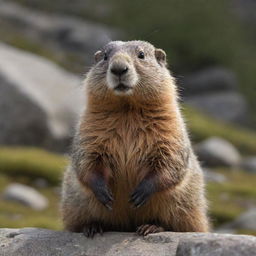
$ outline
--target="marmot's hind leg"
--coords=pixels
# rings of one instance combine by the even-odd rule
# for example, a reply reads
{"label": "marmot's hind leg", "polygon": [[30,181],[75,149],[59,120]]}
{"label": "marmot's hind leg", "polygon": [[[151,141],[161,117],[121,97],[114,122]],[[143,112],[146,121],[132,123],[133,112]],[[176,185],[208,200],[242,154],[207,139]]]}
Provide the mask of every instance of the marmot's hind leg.
{"label": "marmot's hind leg", "polygon": [[173,216],[177,216],[172,220],[172,225],[173,231],[178,232],[209,232],[209,226],[208,219],[206,215],[203,211],[201,211],[198,209],[192,209],[184,211],[179,211]]}
{"label": "marmot's hind leg", "polygon": [[62,218],[64,226],[64,229],[73,232],[82,232],[83,230],[84,224],[87,220],[85,219],[86,213],[83,212],[82,209],[73,205],[67,205],[63,204],[62,207]]}

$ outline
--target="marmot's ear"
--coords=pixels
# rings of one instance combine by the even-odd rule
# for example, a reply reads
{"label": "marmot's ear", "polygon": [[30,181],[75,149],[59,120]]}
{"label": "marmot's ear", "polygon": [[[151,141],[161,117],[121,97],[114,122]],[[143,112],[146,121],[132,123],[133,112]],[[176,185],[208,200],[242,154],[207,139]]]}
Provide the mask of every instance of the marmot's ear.
{"label": "marmot's ear", "polygon": [[94,54],[95,62],[97,62],[101,59],[103,55],[102,51],[98,50],[100,51],[98,51]]}
{"label": "marmot's ear", "polygon": [[166,55],[165,51],[164,51],[161,49],[155,49],[155,56],[158,62],[163,65],[167,65],[166,59]]}

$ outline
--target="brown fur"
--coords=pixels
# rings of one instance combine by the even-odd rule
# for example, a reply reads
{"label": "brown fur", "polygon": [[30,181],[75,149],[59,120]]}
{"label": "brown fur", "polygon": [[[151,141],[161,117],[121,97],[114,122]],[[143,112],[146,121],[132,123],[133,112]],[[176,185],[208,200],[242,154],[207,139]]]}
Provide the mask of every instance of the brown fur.
{"label": "brown fur", "polygon": [[[90,71],[86,79],[87,93],[87,108],[81,119],[79,128],[74,140],[74,146],[71,165],[67,170],[64,177],[62,201],[62,212],[65,229],[72,231],[82,231],[85,226],[97,221],[103,224],[106,230],[127,231],[134,231],[141,225],[151,223],[158,223],[164,230],[179,231],[206,232],[209,228],[206,213],[206,204],[204,196],[204,183],[200,167],[191,147],[184,123],[178,107],[175,82],[163,65],[156,66],[156,61],[150,60],[146,68],[142,67],[135,63],[137,73],[144,79],[136,86],[132,95],[117,96],[107,89],[104,83],[95,76],[95,69],[103,67],[97,66]],[[146,203],[138,208],[133,208],[129,202],[130,195],[143,179],[151,179],[156,190]],[[102,176],[114,198],[111,211],[98,201],[89,185]],[[152,47],[143,42],[135,41],[135,45],[146,47],[152,52]],[[150,83],[150,87],[142,87]],[[152,72],[148,72],[149,68]]]}

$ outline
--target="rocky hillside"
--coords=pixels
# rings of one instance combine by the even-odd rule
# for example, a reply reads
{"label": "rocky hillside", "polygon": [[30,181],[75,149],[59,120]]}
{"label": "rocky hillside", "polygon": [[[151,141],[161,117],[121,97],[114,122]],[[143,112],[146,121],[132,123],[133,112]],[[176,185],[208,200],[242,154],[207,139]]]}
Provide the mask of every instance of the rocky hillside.
{"label": "rocky hillside", "polygon": [[76,76],[60,68],[60,67],[44,58],[17,49],[0,42],[0,116],[1,114],[0,123],[1,130],[0,139],[0,144],[11,145],[18,145],[37,146],[47,148],[51,150],[60,151],[66,150],[69,144],[71,135],[77,120],[77,118],[83,107],[84,103],[84,98],[80,88],[81,80]]}
{"label": "rocky hillside", "polygon": [[[79,112],[83,109],[84,100],[80,85],[82,78],[64,70],[57,65],[46,59],[1,43],[0,48],[1,57],[0,62],[0,110],[1,114],[0,125],[2,129],[0,136],[0,192],[0,227],[15,227],[31,226],[55,229],[61,229],[58,210],[59,192],[59,187],[63,171],[67,163],[66,157],[44,151],[40,148],[60,152],[67,152]],[[195,148],[204,168],[207,181],[207,191],[210,202],[210,215],[216,229],[227,230],[232,233],[256,234],[256,227],[250,224],[255,220],[256,192],[255,193],[256,171],[255,157],[256,153],[256,133],[209,117],[184,104],[183,109]],[[232,89],[234,93],[232,74],[224,70],[216,69],[211,72],[216,72],[226,79],[221,89],[213,78],[208,84],[209,90],[226,90],[228,95]],[[194,98],[194,92],[199,91],[203,83],[192,82],[196,80],[204,81],[205,75],[199,74],[185,83],[191,83],[190,88],[189,99]],[[223,204],[230,206],[223,209]],[[243,221],[238,221],[241,216]]]}
{"label": "rocky hillside", "polygon": [[49,230],[39,229],[0,229],[0,256],[12,256],[17,255],[21,256],[34,255],[42,256],[51,255],[68,256],[73,255],[80,256],[84,255],[105,256],[156,256],[224,256],[252,256],[256,255],[256,238],[251,236],[244,236],[217,234],[189,233],[175,233],[169,232],[149,235],[143,238],[131,233],[106,233],[102,236],[97,236],[93,239],[87,239],[82,234],[78,234],[65,232],[57,232]]}
{"label": "rocky hillside", "polygon": [[[206,13],[198,11],[195,0],[186,3],[190,8],[184,9],[182,4],[176,3],[175,8],[184,14],[182,21],[168,5],[176,1],[163,1],[171,25],[165,26],[165,20],[156,12],[148,9],[148,1],[136,6],[136,13],[141,12],[144,16],[129,18],[134,12],[130,2],[112,0],[107,3],[100,0],[76,1],[76,5],[66,0],[22,0],[8,1],[0,0],[0,103],[0,228],[15,228],[30,227],[47,228],[52,230],[28,229],[0,230],[0,255],[27,255],[31,250],[36,255],[45,255],[46,251],[54,255],[134,255],[199,255],[255,255],[255,238],[238,234],[256,235],[256,133],[250,125],[250,110],[253,104],[249,99],[255,99],[254,74],[253,66],[249,62],[255,60],[248,44],[239,40],[240,36],[228,29],[231,25],[236,30],[237,26],[223,8],[223,2],[213,2],[208,6],[202,5]],[[151,41],[164,48],[168,53],[170,64],[178,83],[183,102],[182,108],[195,150],[203,167],[206,181],[206,189],[209,202],[209,214],[216,232],[237,234],[236,236],[215,234],[179,234],[167,233],[140,238],[130,234],[108,234],[89,241],[80,234],[52,231],[62,229],[59,214],[60,186],[63,172],[68,162],[67,154],[79,113],[83,109],[85,101],[81,83],[85,72],[92,63],[94,51],[111,39],[131,39],[131,35]],[[153,36],[143,36],[142,33],[150,33],[156,19],[162,29]],[[243,19],[250,8],[246,8],[237,12]],[[192,14],[199,18],[193,22],[188,22]],[[241,0],[235,1],[238,7],[243,5]],[[216,12],[223,18],[216,21]],[[213,36],[217,40],[205,41]],[[201,19],[205,20],[206,31]],[[247,54],[251,57],[242,61]],[[147,18],[152,14],[155,19]],[[238,46],[240,51],[234,53]],[[206,43],[201,45],[198,41]]]}
{"label": "rocky hillside", "polygon": [[[0,39],[14,46],[42,55],[79,74],[84,73],[91,63],[91,57],[94,51],[110,40],[119,39],[140,39],[147,40],[166,50],[170,65],[178,82],[182,96],[186,96],[185,100],[194,107],[201,109],[206,113],[223,120],[238,123],[249,126],[256,127],[255,82],[254,76],[255,64],[255,19],[251,11],[254,7],[253,1],[233,1],[229,0],[208,2],[193,0],[188,3],[172,0],[161,0],[160,3],[143,0],[135,7],[133,2],[114,0],[107,1],[99,0],[77,1],[71,4],[66,0],[49,1],[41,0],[12,0],[8,1],[0,0]],[[205,86],[202,94],[200,89],[202,84],[210,84]],[[213,89],[212,85],[217,85]],[[192,95],[187,95],[192,91]],[[191,84],[194,88],[190,89]]]}
{"label": "rocky hillside", "polygon": [[84,73],[88,66],[93,63],[92,57],[95,51],[97,50],[109,41],[109,40],[117,38],[121,33],[104,25],[72,16],[61,14],[57,14],[39,11],[32,8],[24,7],[9,1],[0,0],[0,40],[19,48],[27,50],[46,57],[72,71],[76,71],[80,74]]}

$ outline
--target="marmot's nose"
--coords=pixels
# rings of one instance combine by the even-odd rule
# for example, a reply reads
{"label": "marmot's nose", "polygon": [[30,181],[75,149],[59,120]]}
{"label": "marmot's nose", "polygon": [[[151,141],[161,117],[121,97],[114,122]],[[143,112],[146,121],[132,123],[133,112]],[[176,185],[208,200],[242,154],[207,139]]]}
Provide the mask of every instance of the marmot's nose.
{"label": "marmot's nose", "polygon": [[128,68],[127,66],[114,66],[112,67],[111,68],[111,73],[112,73],[117,76],[121,76],[125,74],[126,72],[127,74]]}

